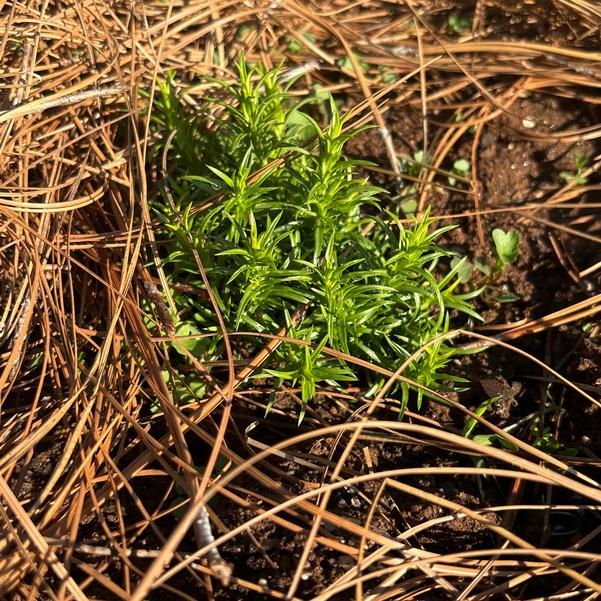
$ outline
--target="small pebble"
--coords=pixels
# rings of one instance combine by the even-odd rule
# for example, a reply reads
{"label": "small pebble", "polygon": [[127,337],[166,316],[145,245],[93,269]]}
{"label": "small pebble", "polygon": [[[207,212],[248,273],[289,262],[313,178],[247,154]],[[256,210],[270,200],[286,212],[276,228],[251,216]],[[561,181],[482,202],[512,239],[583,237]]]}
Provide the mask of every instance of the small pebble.
{"label": "small pebble", "polygon": [[589,279],[582,279],[581,282],[583,286],[587,292],[596,292],[598,289],[596,283]]}
{"label": "small pebble", "polygon": [[340,568],[347,570],[351,569],[355,565],[355,561],[354,560],[351,556],[347,555],[341,555],[338,559],[338,564]]}

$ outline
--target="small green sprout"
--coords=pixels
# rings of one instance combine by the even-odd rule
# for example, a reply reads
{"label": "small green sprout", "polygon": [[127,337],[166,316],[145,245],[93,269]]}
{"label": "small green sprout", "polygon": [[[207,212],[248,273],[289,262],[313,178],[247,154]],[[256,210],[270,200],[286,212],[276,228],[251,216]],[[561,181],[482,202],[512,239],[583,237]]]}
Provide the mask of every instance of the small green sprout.
{"label": "small green sprout", "polygon": [[[454,161],[453,166],[452,172],[457,175],[464,178],[468,178],[470,175],[471,166],[469,160],[461,158]],[[455,185],[457,181],[455,177],[449,175],[448,181],[451,186]]]}
{"label": "small green sprout", "polygon": [[590,160],[590,156],[580,153],[575,153],[574,158],[575,168],[575,172],[561,171],[560,176],[567,184],[574,185],[586,185],[588,181],[587,177],[583,175],[589,164]]}
{"label": "small green sprout", "polygon": [[236,40],[239,42],[243,41],[252,31],[253,29],[252,25],[249,23],[242,23],[236,33]]}
{"label": "small green sprout", "polygon": [[[299,40],[292,36],[288,36],[288,49],[289,53],[294,54],[301,54],[304,49],[303,44]],[[303,36],[307,42],[311,44],[315,44],[316,40],[315,36],[310,32],[304,32]]]}
{"label": "small green sprout", "polygon": [[561,443],[553,429],[548,426],[541,426],[537,421],[531,424],[530,430],[534,438],[531,444],[535,447],[540,449],[547,453],[566,456],[573,456],[577,455],[578,451],[575,447],[565,447]]}
{"label": "small green sprout", "polygon": [[381,79],[382,83],[386,84],[390,84],[394,83],[398,81],[399,77],[398,73],[391,70],[391,67],[385,65],[381,65],[377,68],[381,75]]}
{"label": "small green sprout", "polygon": [[[338,66],[343,70],[354,72],[353,62],[351,60],[349,56],[345,56],[337,61]],[[364,73],[369,69],[370,65],[364,61],[356,57],[355,56],[356,61],[360,68]]]}
{"label": "small green sprout", "polygon": [[[495,433],[489,434],[474,434],[479,422],[474,418],[471,417],[467,419],[462,433],[464,437],[473,439],[477,443],[486,446],[495,446],[511,450],[517,451],[518,447],[500,435]],[[477,416],[482,417],[496,403],[503,398],[497,395],[483,401],[474,411]],[[478,464],[484,463],[479,461]]]}
{"label": "small green sprout", "polygon": [[[401,173],[411,178],[418,179],[423,169],[427,168],[431,158],[420,149],[414,152],[412,158],[406,155],[402,156],[398,159],[399,169]],[[414,218],[417,207],[417,192],[415,186],[410,183],[403,191],[396,199],[406,218]]]}
{"label": "small green sprout", "polygon": [[457,34],[463,34],[471,29],[471,19],[468,17],[457,12],[452,12],[448,17],[447,23],[451,31]]}
{"label": "small green sprout", "polygon": [[405,155],[398,159],[400,172],[414,178],[418,178],[423,168],[427,167],[431,159],[424,151],[420,149],[414,152],[412,157]]}
{"label": "small green sprout", "polygon": [[[459,252],[455,252],[454,256],[451,262],[451,267],[457,270],[458,281],[465,284],[474,279],[474,293],[479,290],[485,302],[506,303],[518,301],[520,297],[510,290],[508,285],[499,286],[497,282],[506,267],[515,261],[519,252],[520,234],[516,229],[506,232],[497,227],[492,234],[496,261],[493,268],[483,257],[477,257],[470,261]],[[478,276],[478,272],[483,275]]]}
{"label": "small green sprout", "polygon": [[518,254],[520,241],[520,233],[516,230],[511,230],[505,233],[501,228],[497,228],[492,231],[492,236],[494,243],[494,248],[497,259],[497,271],[503,271],[506,267],[514,262]]}

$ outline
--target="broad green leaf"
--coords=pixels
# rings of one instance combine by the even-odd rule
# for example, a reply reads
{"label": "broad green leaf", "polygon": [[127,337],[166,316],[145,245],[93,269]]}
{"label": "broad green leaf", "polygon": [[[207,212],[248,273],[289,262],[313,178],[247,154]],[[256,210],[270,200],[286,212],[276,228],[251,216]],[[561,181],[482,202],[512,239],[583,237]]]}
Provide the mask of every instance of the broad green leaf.
{"label": "broad green leaf", "polygon": [[[177,325],[175,334],[176,338],[181,337],[200,335],[201,331],[194,323],[185,321],[187,322],[181,322]],[[185,354],[178,346],[184,347],[194,354],[202,347],[202,343],[200,340],[191,338],[192,339],[178,340],[173,345],[176,351],[181,354]]]}
{"label": "broad green leaf", "polygon": [[464,177],[468,177],[470,172],[470,163],[467,159],[461,158],[454,161],[453,166],[453,170],[459,175]]}
{"label": "broad green leaf", "polygon": [[452,270],[456,270],[457,276],[460,283],[466,283],[470,281],[473,269],[473,266],[467,258],[468,257],[460,257],[456,256],[452,258],[450,265]]}
{"label": "broad green leaf", "polygon": [[514,262],[517,256],[520,242],[520,233],[516,230],[512,230],[505,232],[497,227],[492,233],[493,240],[495,245],[495,253],[502,266],[508,265]]}

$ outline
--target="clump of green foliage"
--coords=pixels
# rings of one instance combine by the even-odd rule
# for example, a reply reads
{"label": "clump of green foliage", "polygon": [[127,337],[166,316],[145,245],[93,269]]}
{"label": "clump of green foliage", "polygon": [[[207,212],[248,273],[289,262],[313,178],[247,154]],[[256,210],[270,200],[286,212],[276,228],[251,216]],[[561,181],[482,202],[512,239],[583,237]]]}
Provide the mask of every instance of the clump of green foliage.
{"label": "clump of green foliage", "polygon": [[[203,289],[204,285],[193,256],[191,243],[200,257],[228,329],[276,334],[287,323],[290,336],[309,342],[309,346],[287,343],[278,348],[264,374],[300,387],[304,406],[315,394],[317,382],[333,385],[360,377],[375,390],[382,381],[366,373],[361,375],[343,360],[328,358],[321,351],[327,346],[394,370],[420,348],[448,331],[451,309],[475,316],[467,295],[455,293],[461,266],[448,269],[445,277],[435,277],[433,268],[446,254],[435,241],[448,228],[434,229],[427,215],[406,229],[394,213],[381,210],[383,191],[356,174],[362,162],[344,157],[344,145],[361,130],[347,131],[348,124],[330,98],[328,124],[323,130],[290,92],[291,82],[281,77],[281,71],[250,65],[239,59],[236,82],[213,81],[219,91],[203,112],[192,114],[180,103],[169,80],[161,85],[153,123],[164,136],[175,130],[169,155],[169,185],[181,219],[177,219],[167,198],[155,198],[153,205],[169,232],[164,259],[169,279]],[[212,306],[195,296],[175,292],[180,334],[214,332],[214,336],[188,341],[188,348],[205,362],[222,356],[222,342]],[[440,389],[448,378],[441,371],[457,352],[447,340],[438,340],[412,361],[405,374],[423,386]],[[266,343],[260,338],[251,338],[237,352],[248,355]],[[398,389],[402,403],[408,402],[411,387],[402,384]],[[305,317],[294,325],[290,316],[303,307]]]}
{"label": "clump of green foliage", "polygon": [[469,31],[471,27],[472,23],[470,18],[458,12],[453,12],[448,15],[447,24],[450,31],[457,34],[463,34]]}

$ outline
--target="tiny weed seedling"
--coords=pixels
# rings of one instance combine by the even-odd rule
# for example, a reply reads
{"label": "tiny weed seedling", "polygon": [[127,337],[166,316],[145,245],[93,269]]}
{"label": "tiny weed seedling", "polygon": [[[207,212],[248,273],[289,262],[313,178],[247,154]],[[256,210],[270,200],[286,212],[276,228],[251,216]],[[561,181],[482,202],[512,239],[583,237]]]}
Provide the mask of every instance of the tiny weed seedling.
{"label": "tiny weed seedling", "polygon": [[[287,41],[287,46],[289,54],[301,54],[304,48],[302,42],[292,36],[288,36]],[[304,39],[310,44],[316,44],[316,37],[310,32],[308,31],[303,34]]]}
{"label": "tiny weed seedling", "polygon": [[[468,178],[470,176],[470,172],[471,168],[469,160],[461,158],[454,161],[453,166],[452,172],[457,175],[464,178]],[[448,181],[451,186],[455,185],[457,181],[455,177],[449,175]]]}
{"label": "tiny weed seedling", "polygon": [[560,174],[561,178],[568,184],[573,185],[586,185],[588,182],[588,178],[583,175],[587,168],[590,160],[589,156],[581,153],[574,153],[575,172],[562,171]]}
{"label": "tiny weed seedling", "polygon": [[[343,70],[353,73],[354,69],[353,64],[349,56],[345,56],[337,61],[337,65]],[[364,73],[368,71],[370,65],[364,61],[360,59],[354,55],[354,56],[359,67]]]}
{"label": "tiny weed seedling", "polygon": [[[178,100],[171,81],[162,83],[153,124],[162,138],[175,131],[169,154],[169,186],[180,218],[176,218],[166,197],[154,198],[153,207],[165,225],[164,248],[165,271],[169,280],[194,290],[205,288],[192,253],[200,256],[227,329],[274,334],[287,324],[289,336],[304,341],[306,345],[283,343],[277,349],[261,375],[301,388],[301,417],[320,383],[335,387],[356,378],[375,391],[385,380],[322,353],[326,346],[393,370],[429,342],[403,374],[421,385],[440,390],[451,378],[442,371],[458,351],[443,337],[431,342],[448,331],[450,309],[477,317],[469,302],[475,294],[457,294],[459,268],[453,266],[443,278],[433,275],[436,264],[450,255],[436,245],[436,239],[449,228],[434,230],[428,214],[406,229],[395,214],[381,211],[379,197],[384,193],[356,174],[363,162],[346,158],[343,152],[346,142],[360,130],[353,131],[330,97],[327,102],[328,124],[324,131],[307,111],[314,105],[296,101],[288,91],[293,82],[283,82],[278,71],[248,65],[240,58],[235,83],[213,80],[219,90],[202,111],[191,113]],[[223,358],[223,341],[207,296],[184,294],[173,288],[181,334],[204,333],[193,341],[187,340],[187,349],[205,363]],[[237,341],[236,359],[245,359],[259,351],[265,341],[254,337]],[[171,380],[185,382],[186,358],[173,349]],[[196,380],[186,387],[178,385],[181,398],[203,390]],[[411,387],[404,383],[397,387],[403,406],[408,401]],[[304,318],[297,323],[290,318],[303,307]],[[415,395],[419,404],[423,394],[420,388]]]}
{"label": "tiny weed seedling", "polygon": [[399,160],[399,168],[402,173],[415,178],[419,177],[423,168],[428,166],[430,159],[428,155],[424,154],[423,150],[418,150],[413,153],[413,159],[406,155]]}
{"label": "tiny weed seedling", "polygon": [[495,228],[492,233],[492,237],[494,245],[494,252],[496,259],[494,267],[491,271],[490,266],[483,264],[477,264],[477,267],[485,273],[483,299],[488,299],[493,302],[508,303],[517,301],[521,298],[510,290],[507,286],[499,287],[496,283],[501,275],[509,265],[515,261],[519,253],[520,235],[517,230],[511,230],[506,232],[499,228]]}
{"label": "tiny weed seedling", "polygon": [[461,34],[465,33],[470,30],[472,24],[470,18],[457,12],[453,12],[448,16],[447,23],[449,28],[452,32],[457,34]]}
{"label": "tiny weed seedling", "polygon": [[518,230],[512,230],[505,232],[499,228],[495,228],[492,233],[496,258],[497,258],[496,267],[496,272],[502,272],[506,267],[514,262],[518,254],[520,241],[520,236]]}
{"label": "tiny weed seedling", "polygon": [[[519,300],[519,296],[508,290],[500,288],[497,284],[498,279],[507,267],[515,261],[519,253],[520,235],[517,230],[504,231],[497,227],[492,233],[493,248],[496,260],[493,267],[483,258],[476,258],[472,263],[466,258],[456,254],[451,261],[452,268],[456,269],[459,281],[464,284],[473,281],[475,286],[482,295],[483,300],[493,303],[497,302],[504,303],[513,302]],[[482,274],[478,278],[477,273]]]}

